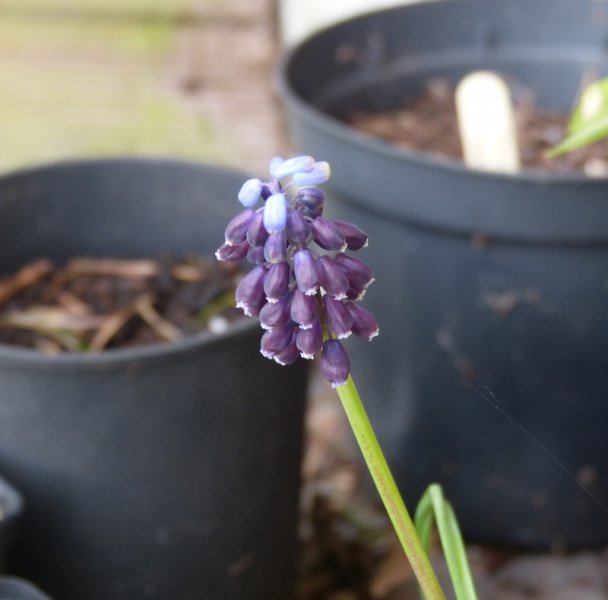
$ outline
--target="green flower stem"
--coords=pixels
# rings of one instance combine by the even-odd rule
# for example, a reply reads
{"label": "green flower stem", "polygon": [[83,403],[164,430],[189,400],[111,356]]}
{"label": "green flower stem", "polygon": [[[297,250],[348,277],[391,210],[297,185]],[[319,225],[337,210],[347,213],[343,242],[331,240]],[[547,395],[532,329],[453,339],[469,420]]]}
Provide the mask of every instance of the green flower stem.
{"label": "green flower stem", "polygon": [[418,536],[414,525],[397,488],[351,376],[350,375],[345,385],[337,386],[336,390],[339,396],[356,439],[397,535],[415,574],[422,592],[427,600],[446,600]]}

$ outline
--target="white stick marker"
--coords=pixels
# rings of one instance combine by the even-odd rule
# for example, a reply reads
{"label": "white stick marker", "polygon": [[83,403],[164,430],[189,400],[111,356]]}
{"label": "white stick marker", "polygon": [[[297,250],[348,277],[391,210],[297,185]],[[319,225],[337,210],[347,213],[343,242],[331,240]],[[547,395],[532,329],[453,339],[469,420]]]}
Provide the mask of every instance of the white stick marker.
{"label": "white stick marker", "polygon": [[457,87],[455,99],[464,156],[467,166],[488,171],[514,173],[520,169],[520,165],[514,114],[509,88],[503,79],[494,73],[487,71],[477,71],[466,76]]}

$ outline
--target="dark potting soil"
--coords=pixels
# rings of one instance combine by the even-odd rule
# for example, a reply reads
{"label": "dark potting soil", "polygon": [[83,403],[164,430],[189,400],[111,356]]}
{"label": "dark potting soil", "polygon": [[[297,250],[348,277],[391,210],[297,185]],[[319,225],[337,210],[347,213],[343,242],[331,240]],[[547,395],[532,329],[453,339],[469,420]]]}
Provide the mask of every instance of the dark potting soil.
{"label": "dark potting soil", "polygon": [[75,258],[63,266],[46,259],[36,260],[0,280],[0,343],[32,348],[51,354],[66,352],[96,352],[111,348],[136,346],[175,341],[204,331],[221,332],[233,320],[241,318],[241,313],[234,306],[234,292],[240,273],[238,266],[205,257],[195,256],[150,260]]}
{"label": "dark potting soil", "polygon": [[[462,159],[462,151],[457,121],[453,86],[444,79],[436,79],[429,82],[420,95],[393,110],[381,113],[369,113],[358,110],[350,115],[347,120],[353,126],[366,133],[383,139],[402,147],[434,155],[439,158]],[[546,158],[545,152],[564,138],[570,115],[535,107],[530,97],[522,96],[516,103],[516,122],[522,167],[528,169],[539,169],[563,173],[582,172],[590,176],[608,177],[608,141],[603,141],[556,158]]]}

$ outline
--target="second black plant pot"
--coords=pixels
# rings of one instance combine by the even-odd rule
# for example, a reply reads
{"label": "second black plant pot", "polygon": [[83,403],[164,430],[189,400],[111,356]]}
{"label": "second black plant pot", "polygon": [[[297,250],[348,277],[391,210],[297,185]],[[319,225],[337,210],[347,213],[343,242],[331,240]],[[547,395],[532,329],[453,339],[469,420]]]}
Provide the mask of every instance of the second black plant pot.
{"label": "second black plant pot", "polygon": [[18,490],[2,477],[0,477],[0,573],[6,572],[6,565],[7,557],[17,531],[18,525],[23,509],[23,500],[21,495]]}
{"label": "second black plant pot", "polygon": [[21,579],[13,577],[0,577],[0,600],[50,600],[50,598],[30,583]]}
{"label": "second black plant pot", "polygon": [[608,541],[608,445],[606,441],[608,370],[608,181],[535,172],[504,176],[472,171],[458,163],[399,149],[357,131],[343,121],[355,109],[382,112],[418,95],[429,78],[443,77],[453,82],[479,68],[497,70],[533,93],[538,106],[568,111],[586,73],[607,73],[608,5],[590,0],[453,0],[415,4],[365,15],[319,32],[289,52],[280,70],[280,86],[298,149],[332,163],[333,173],[328,187],[336,216],[359,223],[371,237],[366,257],[377,277],[365,300],[380,322],[381,334],[370,347],[352,346],[353,373],[408,501],[415,502],[428,482],[442,482],[469,539],[522,546],[590,545]]}
{"label": "second black plant pot", "polygon": [[[10,571],[32,581],[54,597],[63,600],[141,600],[151,598],[179,600],[284,600],[289,597],[295,568],[296,525],[306,372],[302,364],[286,369],[260,357],[259,330],[255,322],[246,319],[220,335],[200,335],[171,344],[108,351],[100,354],[50,356],[24,349],[0,346],[0,469],[22,490],[26,506],[18,539],[10,553]],[[74,256],[155,258],[166,254],[211,253],[223,240],[224,224],[239,209],[235,195],[243,180],[240,174],[221,169],[163,160],[109,160],[62,164],[13,174],[0,179],[0,271],[6,272],[41,256],[60,262]]]}

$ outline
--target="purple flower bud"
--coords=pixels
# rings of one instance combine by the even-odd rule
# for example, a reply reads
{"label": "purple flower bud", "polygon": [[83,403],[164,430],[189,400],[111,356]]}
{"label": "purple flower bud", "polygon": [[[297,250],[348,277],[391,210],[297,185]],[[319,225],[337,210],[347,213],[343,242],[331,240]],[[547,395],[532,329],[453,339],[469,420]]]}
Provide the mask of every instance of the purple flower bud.
{"label": "purple flower bud", "polygon": [[303,155],[290,158],[275,166],[273,170],[272,176],[278,179],[296,174],[312,172],[316,165],[313,157]]}
{"label": "purple flower bud", "polygon": [[353,317],[344,302],[338,300],[326,294],[323,299],[326,320],[328,329],[340,339],[348,337],[352,332]]}
{"label": "purple flower bud", "polygon": [[298,172],[293,175],[293,180],[296,185],[317,185],[325,182],[330,178],[331,172],[330,166],[326,161],[314,162],[313,169],[307,172]]}
{"label": "purple flower bud", "polygon": [[372,272],[369,266],[357,259],[344,254],[338,254],[333,258],[344,272],[348,278],[352,288],[356,289],[365,289],[374,281]]}
{"label": "purple flower bud", "polygon": [[324,342],[322,347],[320,365],[322,375],[334,388],[347,382],[350,370],[350,365],[348,356],[341,343],[338,340],[332,339]]}
{"label": "purple flower bud", "polygon": [[356,336],[370,340],[379,334],[379,328],[376,320],[373,314],[368,310],[349,301],[346,305],[353,318],[352,331]]}
{"label": "purple flower bud", "polygon": [[350,286],[349,281],[342,269],[335,263],[331,257],[327,256],[321,256],[316,263],[320,286],[324,289],[326,293],[334,297],[338,300],[346,298]]}
{"label": "purple flower bud", "polygon": [[268,233],[264,227],[263,222],[263,211],[256,212],[249,225],[247,232],[246,237],[251,246],[259,246],[263,245],[268,237]]}
{"label": "purple flower bud", "polygon": [[288,213],[286,225],[286,229],[288,238],[297,244],[305,244],[310,235],[310,227],[303,214],[293,210]]}
{"label": "purple flower bud", "polygon": [[225,230],[225,239],[227,244],[232,245],[245,241],[248,228],[255,214],[254,210],[249,208],[236,215],[228,224]]}
{"label": "purple flower bud", "polygon": [[285,261],[287,257],[287,243],[284,230],[279,232],[274,232],[270,234],[264,245],[264,255],[267,261],[271,263],[275,263]]}
{"label": "purple flower bud", "polygon": [[218,248],[215,254],[216,258],[220,261],[237,262],[241,261],[248,254],[249,245],[247,241],[232,245],[224,244]]}
{"label": "purple flower bud", "polygon": [[246,315],[251,316],[257,315],[265,303],[264,286],[264,282],[267,272],[265,268],[261,266],[257,266],[243,277],[237,286],[235,294],[236,298],[236,306],[242,309]]}
{"label": "purple flower bud", "polygon": [[311,224],[312,235],[315,242],[323,249],[333,251],[342,251],[346,249],[346,243],[345,238],[341,231],[333,222],[322,217],[317,217]]}
{"label": "purple flower bud", "polygon": [[318,290],[318,276],[314,257],[311,251],[307,249],[300,249],[295,253],[294,260],[294,274],[297,286],[303,293],[310,296],[316,294]]}
{"label": "purple flower bud", "polygon": [[302,330],[310,329],[318,319],[318,311],[319,309],[316,296],[307,296],[300,290],[296,288],[293,293],[291,304],[290,314],[293,321],[299,325]]}
{"label": "purple flower bud", "polygon": [[266,201],[273,193],[273,192],[268,184],[263,184],[261,194],[263,200]]}
{"label": "purple flower bud", "polygon": [[294,205],[297,210],[302,212],[302,214],[312,219],[322,215],[325,198],[325,194],[321,189],[314,187],[306,187],[299,189],[295,197],[295,203]]}
{"label": "purple flower bud", "polygon": [[263,216],[264,214],[263,221],[265,229],[270,233],[282,231],[285,227],[287,215],[287,202],[284,194],[280,193],[274,193],[266,201]]}
{"label": "purple flower bud", "polygon": [[347,246],[349,250],[355,251],[367,246],[368,242],[368,236],[357,226],[349,222],[334,220],[333,222],[340,230],[344,236]]}
{"label": "purple flower bud", "polygon": [[299,355],[299,350],[296,343],[296,336],[294,331],[292,338],[290,343],[285,350],[277,354],[273,357],[276,362],[281,365],[289,365],[294,363],[297,359]]}
{"label": "purple flower bud", "polygon": [[255,177],[246,181],[242,186],[238,194],[238,199],[244,207],[250,208],[254,206],[259,200],[263,185],[261,181]]}
{"label": "purple flower bud", "polygon": [[290,268],[289,263],[282,261],[271,265],[264,283],[264,291],[268,302],[272,303],[276,302],[285,295],[288,291],[290,276]]}
{"label": "purple flower bud", "polygon": [[283,327],[290,323],[290,315],[291,295],[287,294],[276,302],[268,302],[261,310],[259,316],[261,327],[267,330],[271,330],[278,327]]}
{"label": "purple flower bud", "polygon": [[354,286],[351,284],[347,293],[347,299],[353,301],[360,301],[365,295],[367,288],[360,286]]}
{"label": "purple flower bud", "polygon": [[302,357],[306,359],[312,359],[319,351],[320,353],[323,343],[323,334],[321,325],[319,320],[317,318],[310,328],[306,329],[299,328],[296,339],[296,343]]}
{"label": "purple flower bud", "polygon": [[263,246],[252,247],[250,245],[247,252],[247,260],[251,263],[258,265],[263,265],[266,261],[264,254],[264,250]]}
{"label": "purple flower bud", "polygon": [[283,327],[279,327],[265,333],[264,334],[261,339],[261,346],[260,350],[263,356],[267,358],[271,358],[287,349],[293,338],[294,326],[293,324],[289,324]]}

